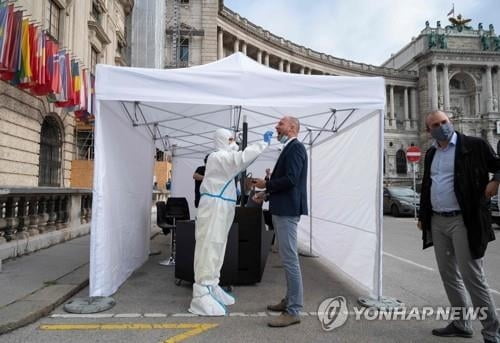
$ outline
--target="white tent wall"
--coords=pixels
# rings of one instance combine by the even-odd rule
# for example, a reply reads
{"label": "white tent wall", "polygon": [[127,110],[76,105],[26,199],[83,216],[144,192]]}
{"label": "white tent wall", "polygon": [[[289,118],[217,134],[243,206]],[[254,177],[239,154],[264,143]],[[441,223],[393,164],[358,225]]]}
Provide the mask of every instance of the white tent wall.
{"label": "white tent wall", "polygon": [[[381,281],[377,275],[381,240],[381,199],[383,123],[383,111],[385,104],[385,87],[383,78],[315,76],[278,72],[255,62],[240,53],[215,62],[191,68],[164,70],[118,67],[98,65],[96,75],[96,121],[94,191],[91,248],[90,296],[112,295],[131,273],[147,259],[149,242],[154,143],[161,147],[161,140],[153,141],[149,128],[156,124],[157,137],[163,137],[168,148],[175,146],[174,163],[180,158],[186,159],[174,167],[173,194],[187,197],[192,207],[194,194],[193,172],[211,148],[213,131],[219,127],[231,128],[246,115],[249,123],[249,142],[256,141],[285,114],[297,116],[303,127],[298,139],[303,139],[308,130],[326,130],[316,142],[313,149],[312,176],[314,250],[338,266],[372,293],[376,293]],[[264,154],[248,169],[257,177],[263,177],[265,168],[274,166],[276,147],[275,142],[271,147],[272,152]],[[309,218],[303,217],[300,226],[300,242],[308,243]]]}
{"label": "white tent wall", "polygon": [[[313,252],[324,258],[330,263],[334,264],[349,276],[367,289],[373,297],[378,295],[378,272],[377,264],[378,248],[377,244],[380,203],[380,185],[382,181],[380,173],[381,136],[383,129],[380,124],[381,111],[375,111],[370,118],[335,135],[331,138],[318,145],[313,145],[312,154],[312,167],[309,171],[312,175],[312,182],[308,188],[312,197],[310,208],[312,215],[312,244]],[[301,248],[309,252],[310,236],[310,216],[303,216],[300,221],[298,237]]]}
{"label": "white tent wall", "polygon": [[95,150],[94,183],[91,231],[90,270],[90,296],[109,296],[139,267],[147,260],[149,252],[154,156],[155,151],[153,139],[146,127],[133,127],[128,117],[124,115],[119,101],[99,101],[97,107],[95,130]]}

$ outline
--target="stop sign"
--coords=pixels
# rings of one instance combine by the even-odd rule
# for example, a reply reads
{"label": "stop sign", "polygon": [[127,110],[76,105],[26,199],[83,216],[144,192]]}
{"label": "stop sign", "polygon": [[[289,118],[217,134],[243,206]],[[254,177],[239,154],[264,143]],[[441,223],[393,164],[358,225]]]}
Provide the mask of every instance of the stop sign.
{"label": "stop sign", "polygon": [[421,157],[421,151],[419,147],[415,146],[409,146],[406,153],[407,159],[410,162],[419,162],[419,161]]}

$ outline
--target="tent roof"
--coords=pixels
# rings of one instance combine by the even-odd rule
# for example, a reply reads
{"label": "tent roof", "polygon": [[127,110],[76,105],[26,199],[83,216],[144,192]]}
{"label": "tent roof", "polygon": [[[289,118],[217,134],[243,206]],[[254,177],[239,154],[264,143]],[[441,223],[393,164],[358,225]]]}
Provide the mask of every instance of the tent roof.
{"label": "tent roof", "polygon": [[383,91],[383,77],[350,77],[283,73],[265,66],[238,52],[223,59],[207,64],[188,68],[157,70],[159,69],[119,67],[98,64],[96,95],[99,100],[120,100],[167,103],[209,104],[220,105],[303,107],[318,104],[324,104],[326,100],[339,108],[379,108],[385,104],[385,95]]}
{"label": "tent roof", "polygon": [[249,142],[260,140],[263,132],[273,129],[277,121],[285,115],[293,115],[301,121],[302,126],[299,138],[303,139],[309,132],[307,128],[316,130],[316,137],[324,129],[336,131],[342,126],[347,127],[374,110],[383,109],[385,102],[384,79],[379,77],[348,77],[283,73],[260,64],[241,53],[237,53],[212,63],[188,68],[159,70],[155,69],[97,65],[96,96],[99,101],[120,101],[122,110],[135,125],[148,127],[149,133],[156,137],[159,148],[170,150],[175,145],[175,154],[201,159],[212,150],[213,131],[220,127],[240,131],[245,117],[249,125]]}

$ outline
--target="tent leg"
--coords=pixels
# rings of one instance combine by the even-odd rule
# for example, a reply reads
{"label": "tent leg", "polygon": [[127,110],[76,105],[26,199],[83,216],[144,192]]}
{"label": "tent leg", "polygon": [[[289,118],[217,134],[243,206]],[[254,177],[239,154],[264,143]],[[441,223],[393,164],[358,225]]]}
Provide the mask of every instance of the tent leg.
{"label": "tent leg", "polygon": [[358,297],[358,304],[364,307],[377,309],[380,310],[389,310],[399,308],[403,306],[403,302],[395,298],[379,296],[378,298],[364,297]]}
{"label": "tent leg", "polygon": [[309,156],[309,251],[307,252],[299,252],[299,255],[305,257],[319,257],[313,253],[312,246],[312,153],[313,143],[312,130],[308,128],[309,134],[309,143],[310,147]]}
{"label": "tent leg", "polygon": [[96,297],[77,298],[71,300],[64,305],[64,310],[69,313],[86,314],[96,313],[105,311],[112,308],[116,304],[115,300],[111,297],[95,296]]}
{"label": "tent leg", "polygon": [[383,191],[382,176],[381,172],[383,163],[383,156],[384,138],[383,134],[384,130],[384,116],[383,112],[379,111],[379,128],[380,132],[379,147],[379,157],[378,180],[379,180],[376,199],[378,212],[377,223],[376,271],[375,280],[375,291],[376,297],[362,297],[358,298],[358,304],[365,307],[374,308],[381,310],[395,309],[400,307],[404,304],[400,300],[390,297],[386,297],[382,296],[382,268],[383,250],[382,246],[383,240],[383,233],[382,226],[383,210],[382,206],[383,202]]}

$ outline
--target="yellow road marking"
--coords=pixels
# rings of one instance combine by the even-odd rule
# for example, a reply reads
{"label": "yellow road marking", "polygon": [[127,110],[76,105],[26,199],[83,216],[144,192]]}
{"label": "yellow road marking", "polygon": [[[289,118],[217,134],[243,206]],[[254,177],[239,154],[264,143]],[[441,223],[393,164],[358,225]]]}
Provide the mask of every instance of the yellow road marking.
{"label": "yellow road marking", "polygon": [[198,324],[180,323],[98,323],[96,324],[50,324],[40,325],[38,329],[49,331],[59,331],[82,330],[142,330],[165,329],[183,329],[188,330],[182,333],[166,339],[163,343],[175,343],[180,342],[186,339],[200,334],[218,326],[218,324],[202,323]]}

